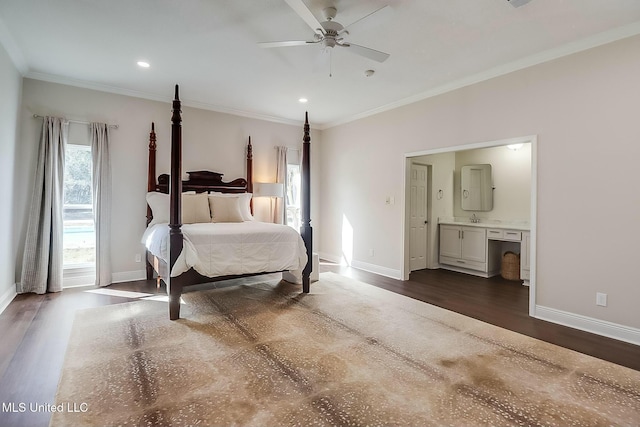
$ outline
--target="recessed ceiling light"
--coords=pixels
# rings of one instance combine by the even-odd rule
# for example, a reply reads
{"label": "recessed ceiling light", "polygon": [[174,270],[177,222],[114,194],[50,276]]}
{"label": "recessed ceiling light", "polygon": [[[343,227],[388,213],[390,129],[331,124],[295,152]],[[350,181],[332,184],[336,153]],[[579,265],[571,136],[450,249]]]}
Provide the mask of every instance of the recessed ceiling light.
{"label": "recessed ceiling light", "polygon": [[308,101],[308,99],[306,98],[299,98],[298,102],[299,101],[301,103],[307,103]]}
{"label": "recessed ceiling light", "polygon": [[137,64],[139,67],[144,68],[149,68],[150,66],[151,65],[147,62],[143,61],[138,61]]}

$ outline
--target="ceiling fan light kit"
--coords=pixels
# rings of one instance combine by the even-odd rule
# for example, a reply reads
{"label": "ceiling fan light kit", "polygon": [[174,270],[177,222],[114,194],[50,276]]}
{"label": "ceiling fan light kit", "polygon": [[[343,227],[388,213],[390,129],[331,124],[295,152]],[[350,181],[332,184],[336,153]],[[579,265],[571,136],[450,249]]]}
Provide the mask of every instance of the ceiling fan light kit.
{"label": "ceiling fan light kit", "polygon": [[[293,41],[267,42],[259,43],[260,46],[266,48],[296,46],[315,44],[321,44],[326,48],[330,48],[339,47],[348,48],[348,51],[378,62],[383,62],[389,58],[390,54],[373,49],[344,41],[343,34],[349,35],[348,29],[334,19],[337,14],[337,9],[332,6],[327,7],[322,10],[325,21],[321,23],[317,20],[313,14],[301,0],[285,0],[288,5],[301,17],[314,32],[313,40],[309,41]],[[385,6],[352,23],[360,22],[374,14],[389,7]]]}

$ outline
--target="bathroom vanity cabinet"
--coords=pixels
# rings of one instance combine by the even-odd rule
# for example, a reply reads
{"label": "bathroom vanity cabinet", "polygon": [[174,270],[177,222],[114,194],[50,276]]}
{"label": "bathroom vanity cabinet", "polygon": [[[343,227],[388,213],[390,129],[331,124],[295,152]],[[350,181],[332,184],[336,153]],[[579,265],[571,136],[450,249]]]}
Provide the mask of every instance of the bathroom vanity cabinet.
{"label": "bathroom vanity cabinet", "polygon": [[508,226],[497,224],[467,223],[461,224],[454,221],[448,223],[439,222],[440,238],[439,261],[442,268],[485,277],[490,277],[499,274],[503,252],[511,251],[521,254],[521,279],[528,283],[529,277],[529,244],[530,234],[527,228]]}
{"label": "bathroom vanity cabinet", "polygon": [[487,260],[486,229],[478,227],[470,227],[451,225],[440,225],[440,263],[445,264],[462,267],[466,269],[481,271],[486,271],[487,267]]}

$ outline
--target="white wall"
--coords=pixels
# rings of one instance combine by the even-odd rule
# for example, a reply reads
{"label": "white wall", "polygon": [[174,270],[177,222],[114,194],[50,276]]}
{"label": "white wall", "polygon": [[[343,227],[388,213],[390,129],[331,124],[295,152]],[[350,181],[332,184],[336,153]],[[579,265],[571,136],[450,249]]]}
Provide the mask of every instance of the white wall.
{"label": "white wall", "polygon": [[[170,129],[171,105],[169,100],[173,95],[173,88],[167,88],[168,102],[158,102],[35,80],[25,78],[21,119],[22,133],[18,153],[22,166],[16,186],[19,192],[31,191],[41,120],[32,118],[33,114],[63,116],[70,119],[105,122],[119,125],[119,129],[111,131],[111,157],[113,172],[112,250],[113,272],[115,281],[130,280],[144,277],[144,264],[135,262],[135,254],[144,253],[140,240],[145,227],[148,143],[148,138],[152,121],[156,123],[157,143],[157,174],[170,172]],[[246,176],[245,150],[248,136],[251,136],[254,149],[254,181],[275,181],[276,159],[275,145],[299,146],[302,142],[302,116],[300,126],[280,124],[187,107],[183,107],[183,173],[192,170],[211,170],[223,173],[225,181]],[[312,130],[312,217],[318,230],[317,198],[320,182],[316,179],[319,162],[316,153],[319,137],[318,132]],[[16,237],[20,243],[19,254],[23,251],[25,227],[24,219],[17,229],[21,231]],[[257,216],[262,219],[268,219],[268,202],[262,206],[257,202]],[[21,200],[17,207],[23,218],[28,208],[28,200]],[[21,266],[19,261],[16,273],[18,280]]]}
{"label": "white wall", "polygon": [[[538,134],[537,157],[537,304],[567,313],[639,329],[638,305],[640,298],[637,264],[639,255],[637,242],[640,235],[640,195],[636,173],[640,150],[637,103],[640,93],[640,36],[630,38],[558,59],[373,116],[322,131],[322,168],[331,166],[331,174],[323,175],[321,251],[339,257],[341,245],[341,217],[349,217],[353,227],[354,258],[394,271],[400,271],[403,262],[402,233],[402,204],[385,205],[385,195],[393,194],[400,200],[404,178],[405,153]],[[607,308],[595,306],[595,292],[606,292],[610,298]],[[375,248],[375,257],[366,258],[369,247]]]}
{"label": "white wall", "polygon": [[13,201],[16,195],[15,188],[16,177],[15,179],[16,166],[15,159],[16,149],[18,142],[17,121],[19,109],[22,85],[22,78],[19,72],[12,62],[4,47],[0,43],[0,92],[2,96],[2,102],[0,102],[0,183],[0,200],[4,201],[0,205],[0,227],[3,231],[3,236],[0,240],[0,312],[6,306],[15,295],[16,290],[15,285],[16,240],[14,218]]}

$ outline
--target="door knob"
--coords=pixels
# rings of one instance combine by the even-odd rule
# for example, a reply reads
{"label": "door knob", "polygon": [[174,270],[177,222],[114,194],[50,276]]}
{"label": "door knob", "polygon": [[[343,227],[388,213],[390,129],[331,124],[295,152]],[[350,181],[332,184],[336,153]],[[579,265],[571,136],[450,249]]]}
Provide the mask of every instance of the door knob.
{"label": "door knob", "polygon": [[424,224],[428,224],[428,221],[426,220],[425,219]]}

